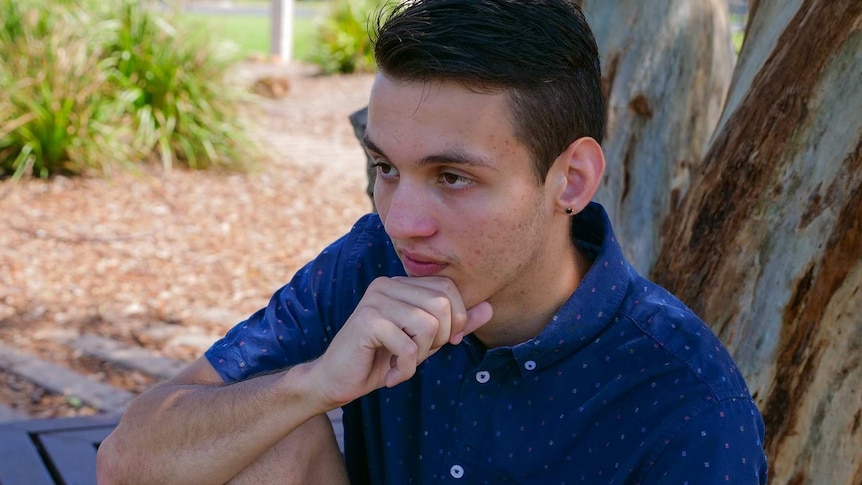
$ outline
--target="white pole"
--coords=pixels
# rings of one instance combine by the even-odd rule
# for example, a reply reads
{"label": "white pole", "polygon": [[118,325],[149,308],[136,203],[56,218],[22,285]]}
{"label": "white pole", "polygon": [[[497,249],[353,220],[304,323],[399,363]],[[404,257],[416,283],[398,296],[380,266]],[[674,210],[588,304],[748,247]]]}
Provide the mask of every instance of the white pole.
{"label": "white pole", "polygon": [[272,0],[271,5],[271,40],[270,53],[285,62],[289,62],[292,57],[293,31],[294,0]]}

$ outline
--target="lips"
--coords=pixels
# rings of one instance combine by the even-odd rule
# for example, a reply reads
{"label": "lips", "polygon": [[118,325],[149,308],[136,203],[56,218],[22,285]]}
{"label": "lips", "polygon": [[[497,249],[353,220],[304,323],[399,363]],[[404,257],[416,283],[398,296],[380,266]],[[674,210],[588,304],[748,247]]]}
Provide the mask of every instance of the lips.
{"label": "lips", "polygon": [[398,251],[401,260],[406,272],[411,276],[417,277],[433,275],[443,270],[448,264],[436,261],[432,258],[421,254]]}

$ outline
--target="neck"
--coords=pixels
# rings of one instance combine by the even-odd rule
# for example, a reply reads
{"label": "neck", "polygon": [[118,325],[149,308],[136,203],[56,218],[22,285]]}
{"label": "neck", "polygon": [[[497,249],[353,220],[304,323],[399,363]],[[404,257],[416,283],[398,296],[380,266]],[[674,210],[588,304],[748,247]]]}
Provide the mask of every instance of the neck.
{"label": "neck", "polygon": [[563,255],[562,259],[546,257],[536,262],[511,291],[495,295],[489,302],[494,310],[494,317],[490,322],[475,332],[476,337],[488,348],[517,345],[538,335],[545,327],[554,315],[573,293],[592,264],[571,241],[567,234],[565,247],[558,252],[551,251],[547,253]]}

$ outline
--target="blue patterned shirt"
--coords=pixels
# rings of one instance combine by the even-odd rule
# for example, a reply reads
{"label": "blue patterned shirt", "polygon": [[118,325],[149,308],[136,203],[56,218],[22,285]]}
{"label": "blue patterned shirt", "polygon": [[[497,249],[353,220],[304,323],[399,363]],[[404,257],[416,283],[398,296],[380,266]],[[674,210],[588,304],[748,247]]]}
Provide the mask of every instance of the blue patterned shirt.
{"label": "blue patterned shirt", "polygon": [[[415,377],[395,387],[378,390],[344,407],[345,457],[353,484],[465,483],[474,484],[522,483],[549,484],[766,484],[767,468],[763,447],[764,423],[731,357],[707,326],[667,291],[639,276],[624,258],[602,206],[592,204],[573,221],[573,237],[594,263],[580,285],[538,336],[517,346],[488,349],[470,335],[459,346],[445,345],[418,368]],[[205,354],[227,383],[319,357],[357,305],[369,283],[378,276],[405,275],[378,216],[367,215],[349,233],[320,254],[274,295],[269,305],[239,324]]]}

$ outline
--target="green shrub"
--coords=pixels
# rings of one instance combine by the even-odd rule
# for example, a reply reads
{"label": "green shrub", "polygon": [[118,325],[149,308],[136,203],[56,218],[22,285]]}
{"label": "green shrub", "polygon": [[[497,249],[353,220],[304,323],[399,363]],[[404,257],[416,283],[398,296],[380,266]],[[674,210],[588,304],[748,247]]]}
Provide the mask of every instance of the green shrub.
{"label": "green shrub", "polygon": [[237,117],[238,98],[223,80],[234,59],[233,52],[215,43],[202,29],[188,30],[173,25],[164,16],[142,7],[138,0],[99,2],[91,0],[0,0],[0,92],[7,93],[0,100],[0,174],[47,176],[56,173],[79,173],[92,170],[104,172],[117,163],[126,164],[158,157],[166,168],[181,164],[196,169],[214,166],[243,168],[249,148]]}
{"label": "green shrub", "polygon": [[177,159],[193,169],[215,166],[233,167],[242,159],[243,140],[237,127],[236,96],[226,89],[224,79],[226,71],[237,59],[237,50],[227,43],[219,44],[203,29],[180,29],[166,19],[140,7],[137,0],[126,0],[121,3],[118,34],[114,43],[108,47],[109,55],[116,59],[111,78],[120,90],[130,93],[139,143],[155,148],[163,164],[169,169]]}
{"label": "green shrub", "polygon": [[311,48],[311,57],[313,62],[321,66],[323,72],[327,74],[338,73],[371,72],[376,68],[373,56],[373,51],[368,32],[369,23],[372,16],[381,2],[372,0],[336,0],[320,26],[316,40],[316,44]]}
{"label": "green shrub", "polygon": [[[93,34],[80,27],[94,21],[79,11],[60,9],[52,16],[44,16],[28,1],[19,2],[3,0],[4,28],[0,39],[0,89],[5,94],[0,100],[0,172],[18,177],[31,174],[43,177],[53,173],[77,173],[87,169],[103,170],[111,162],[123,162],[130,151],[121,143],[124,109],[120,102],[108,91],[108,73],[112,63],[90,38]],[[98,25],[89,25],[95,34],[105,31]]]}

